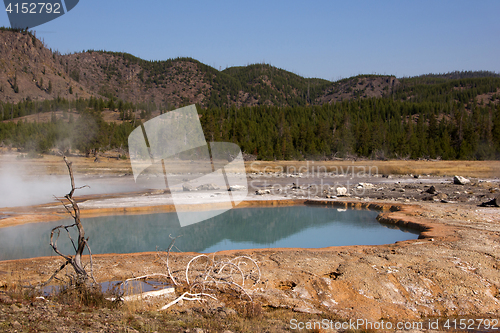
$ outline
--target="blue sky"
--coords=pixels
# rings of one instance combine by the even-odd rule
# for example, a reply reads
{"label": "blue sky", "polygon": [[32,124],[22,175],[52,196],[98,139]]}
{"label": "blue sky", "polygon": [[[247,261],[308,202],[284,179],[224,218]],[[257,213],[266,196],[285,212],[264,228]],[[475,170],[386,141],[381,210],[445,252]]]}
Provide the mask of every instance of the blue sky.
{"label": "blue sky", "polygon": [[[80,0],[79,4],[66,15],[34,28],[38,37],[54,50],[67,53],[91,49],[127,52],[147,60],[164,60],[181,56],[192,57],[216,69],[264,62],[306,77],[317,77],[333,80],[360,74],[393,74],[399,77],[459,70],[488,70],[500,73],[500,0],[482,1],[297,1],[293,0],[249,1],[229,1],[99,0]],[[7,15],[4,11],[0,16],[0,26],[9,26]]]}

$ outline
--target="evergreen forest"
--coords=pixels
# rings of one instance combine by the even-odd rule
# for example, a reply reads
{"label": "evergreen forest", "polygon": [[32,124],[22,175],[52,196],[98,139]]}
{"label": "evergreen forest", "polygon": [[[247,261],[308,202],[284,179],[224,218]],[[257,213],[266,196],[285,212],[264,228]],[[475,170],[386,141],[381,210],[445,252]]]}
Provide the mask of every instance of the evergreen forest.
{"label": "evergreen forest", "polygon": [[[229,141],[238,144],[244,153],[253,155],[261,160],[288,160],[348,158],[359,157],[377,159],[403,158],[484,160],[500,159],[500,77],[479,74],[473,75],[428,75],[411,78],[402,78],[396,88],[381,97],[373,98],[357,98],[319,105],[307,105],[286,106],[264,105],[236,107],[219,106],[197,107],[207,141]],[[86,154],[118,148],[126,151],[128,136],[132,130],[152,117],[153,112],[162,113],[167,111],[154,104],[136,104],[111,98],[76,99],[71,102],[63,98],[37,102],[28,100],[17,103],[0,103],[0,145],[19,149],[25,152],[47,153],[54,149],[79,151]],[[42,113],[52,113],[51,122],[13,121],[20,117]],[[113,111],[120,114],[120,122],[106,122],[103,118],[103,111]],[[55,117],[53,112],[63,110],[64,114],[62,118]]]}

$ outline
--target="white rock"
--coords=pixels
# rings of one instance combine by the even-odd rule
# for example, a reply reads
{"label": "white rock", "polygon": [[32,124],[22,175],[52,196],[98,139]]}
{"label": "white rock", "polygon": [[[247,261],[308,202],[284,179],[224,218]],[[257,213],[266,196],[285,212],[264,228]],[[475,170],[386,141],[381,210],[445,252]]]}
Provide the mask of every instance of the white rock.
{"label": "white rock", "polygon": [[270,194],[270,190],[258,190],[254,193],[257,195],[261,195]]}
{"label": "white rock", "polygon": [[461,176],[455,175],[453,179],[454,184],[460,185],[464,185],[470,183],[470,180],[466,178]]}
{"label": "white rock", "polygon": [[246,189],[246,187],[242,185],[233,185],[229,187],[229,191],[241,191]]}
{"label": "white rock", "polygon": [[194,191],[197,189],[192,188],[194,187],[189,184],[183,184],[182,189],[183,187],[183,191]]}
{"label": "white rock", "polygon": [[213,184],[204,184],[197,187],[196,190],[203,191],[218,190],[220,189],[217,185]]}
{"label": "white rock", "polygon": [[357,188],[372,189],[376,187],[371,183],[358,183],[357,186]]}
{"label": "white rock", "polygon": [[347,188],[345,187],[338,187],[337,186],[336,191],[337,196],[343,196],[347,195]]}

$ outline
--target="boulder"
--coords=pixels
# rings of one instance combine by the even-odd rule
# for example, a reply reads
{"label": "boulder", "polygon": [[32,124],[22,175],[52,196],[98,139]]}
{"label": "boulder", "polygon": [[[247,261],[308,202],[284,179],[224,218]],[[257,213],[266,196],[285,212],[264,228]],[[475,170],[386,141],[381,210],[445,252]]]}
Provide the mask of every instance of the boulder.
{"label": "boulder", "polygon": [[487,202],[480,204],[481,207],[500,207],[500,202],[499,198],[496,197],[491,200]]}
{"label": "boulder", "polygon": [[270,190],[266,190],[268,189],[264,190],[258,190],[254,193],[257,195],[261,195],[270,194]]}
{"label": "boulder", "polygon": [[446,200],[448,199],[448,195],[444,193],[440,193],[434,196],[434,200],[438,201],[442,200]]}
{"label": "boulder", "polygon": [[345,187],[337,187],[336,190],[336,195],[339,196],[346,196],[347,194],[347,188]]}
{"label": "boulder", "polygon": [[455,175],[453,179],[454,184],[459,185],[465,185],[471,182],[470,181],[470,180],[466,178],[461,176]]}
{"label": "boulder", "polygon": [[214,184],[204,184],[199,186],[195,189],[198,190],[203,191],[216,190],[220,189],[219,187]]}
{"label": "boulder", "polygon": [[182,189],[183,187],[183,191],[195,191],[195,187],[194,189],[193,186],[189,184],[183,184]]}
{"label": "boulder", "polygon": [[432,185],[432,186],[424,192],[431,194],[436,194],[437,192],[436,188]]}

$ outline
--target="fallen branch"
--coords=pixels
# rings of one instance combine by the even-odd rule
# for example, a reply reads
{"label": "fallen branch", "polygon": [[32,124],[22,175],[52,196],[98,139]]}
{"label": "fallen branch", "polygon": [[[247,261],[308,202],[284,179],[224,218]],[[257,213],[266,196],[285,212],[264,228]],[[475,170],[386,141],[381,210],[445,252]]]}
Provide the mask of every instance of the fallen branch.
{"label": "fallen branch", "polygon": [[175,246],[175,242],[179,236],[175,237],[169,236],[171,242],[167,250],[166,261],[158,250],[157,255],[166,266],[167,274],[156,273],[128,279],[121,283],[120,286],[130,281],[158,276],[165,277],[171,280],[175,286],[185,285],[187,291],[173,301],[160,308],[159,311],[165,310],[176,304],[182,300],[193,301],[206,301],[206,297],[217,300],[214,294],[231,291],[231,297],[247,298],[250,301],[254,301],[245,287],[257,285],[261,278],[261,271],[257,262],[249,256],[239,256],[229,260],[229,259],[216,260],[215,253],[211,255],[203,254],[196,255],[189,260],[184,270],[185,282],[179,277],[175,278],[171,269],[169,259],[170,253]]}
{"label": "fallen branch", "polygon": [[159,258],[165,263],[167,270],[168,276],[174,285],[177,286],[179,285],[173,276],[171,270],[170,271],[169,258],[171,250],[174,246],[177,239],[178,238],[182,236],[183,235],[180,235],[174,238],[173,239],[171,235],[169,235],[169,238],[172,239],[172,240],[169,246],[167,253],[166,261],[162,258],[160,254],[157,252]]}
{"label": "fallen branch", "polygon": [[120,284],[122,284],[127,282],[136,280],[145,279],[156,276],[167,277],[167,278],[170,276],[160,273],[153,273],[151,274],[145,275],[138,277],[131,278],[127,279]]}
{"label": "fallen branch", "polygon": [[[250,257],[246,256],[238,256],[240,257],[233,258],[231,261],[231,262],[243,259],[248,260],[254,265],[257,270],[258,274],[258,275],[254,283],[255,286],[258,282],[260,282],[261,277],[261,273],[260,268],[255,260]],[[247,264],[243,261],[239,261],[236,265],[239,267],[241,265],[245,265]],[[251,272],[250,272],[246,279],[247,280],[249,280],[251,276]]]}
{"label": "fallen branch", "polygon": [[[213,266],[213,260],[211,259],[206,255],[202,254],[194,257],[188,262],[185,273],[186,278],[186,282],[189,286],[190,284],[189,278],[188,276],[189,268],[192,262],[199,258],[205,257],[206,258],[212,262],[212,265],[210,266]],[[206,275],[205,278],[206,280]]]}
{"label": "fallen branch", "polygon": [[[185,270],[186,282],[191,290],[200,289],[202,292],[208,289],[215,291],[209,286],[213,285],[215,289],[220,290],[220,286],[228,286],[240,293],[240,299],[243,294],[252,302],[252,298],[244,287],[246,280],[255,280],[253,285],[257,284],[260,281],[261,275],[260,269],[256,261],[249,257],[245,256],[241,256],[228,260],[218,260],[212,259],[207,255],[202,254],[192,258],[188,263]],[[194,262],[200,258],[205,258],[209,264],[201,269],[201,274],[193,274],[196,278],[191,280],[189,278],[191,268]],[[256,273],[252,269],[245,275],[245,269],[241,266],[247,266],[247,262],[244,260],[248,261],[256,267]],[[237,276],[241,277],[241,283],[236,282],[235,280]],[[228,272],[224,271],[229,268]]]}
{"label": "fallen branch", "polygon": [[180,296],[176,299],[159,309],[158,311],[162,311],[167,309],[173,305],[183,300],[190,301],[204,301],[203,296],[213,298],[211,299],[217,300],[217,298],[212,295],[204,293],[190,294],[192,293],[186,292]]}

